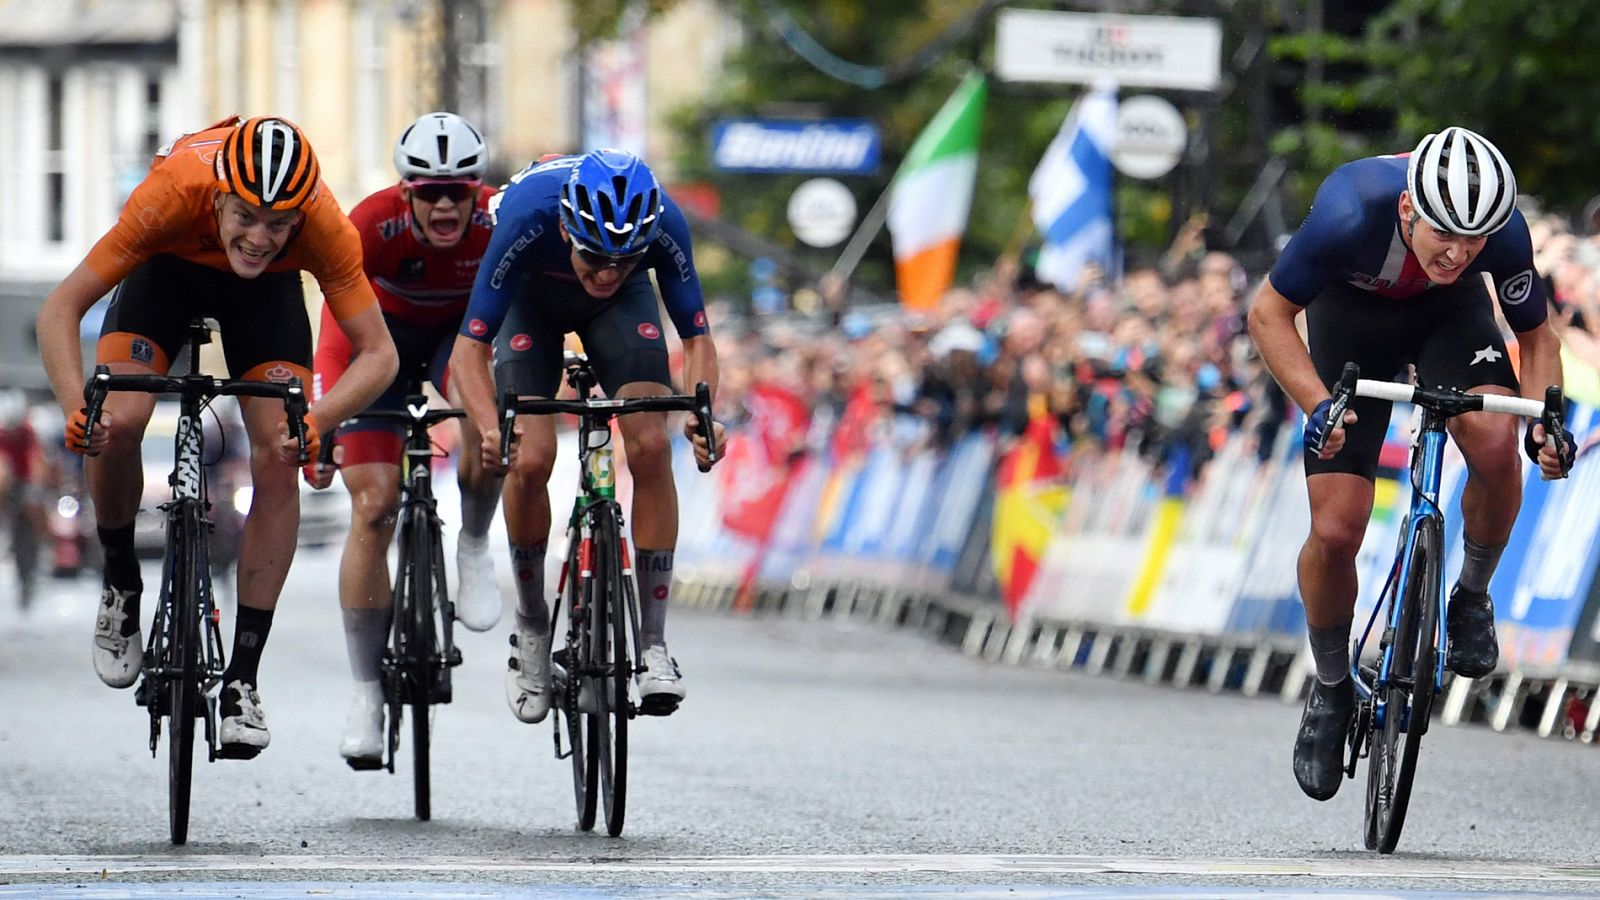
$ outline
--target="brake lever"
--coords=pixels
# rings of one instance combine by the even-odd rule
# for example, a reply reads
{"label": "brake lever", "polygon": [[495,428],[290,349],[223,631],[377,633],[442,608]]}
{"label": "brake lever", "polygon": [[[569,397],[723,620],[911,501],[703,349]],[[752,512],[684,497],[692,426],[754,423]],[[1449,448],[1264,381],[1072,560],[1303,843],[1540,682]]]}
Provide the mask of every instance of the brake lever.
{"label": "brake lever", "polygon": [[1320,438],[1312,449],[1313,453],[1320,453],[1335,427],[1343,427],[1343,417],[1353,397],[1356,383],[1359,378],[1359,365],[1348,361],[1344,366],[1340,379],[1335,388],[1325,426]]}
{"label": "brake lever", "polygon": [[100,364],[95,366],[91,379],[84,386],[85,410],[87,417],[83,443],[79,446],[84,450],[89,450],[93,431],[99,420],[109,388],[110,369],[108,365]]}
{"label": "brake lever", "polygon": [[695,389],[695,404],[694,413],[697,419],[698,430],[706,442],[708,450],[708,461],[702,465],[697,461],[697,467],[702,473],[709,472],[713,464],[721,457],[715,438],[715,425],[712,416],[710,391],[706,382],[698,382]]}

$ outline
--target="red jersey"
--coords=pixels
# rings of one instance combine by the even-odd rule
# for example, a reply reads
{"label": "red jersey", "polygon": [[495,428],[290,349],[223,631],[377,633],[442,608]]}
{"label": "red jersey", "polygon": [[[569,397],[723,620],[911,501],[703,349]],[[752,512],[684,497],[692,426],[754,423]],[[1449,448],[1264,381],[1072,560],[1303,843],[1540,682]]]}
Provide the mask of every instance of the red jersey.
{"label": "red jersey", "polygon": [[424,328],[459,321],[467,305],[480,262],[488,244],[493,224],[487,204],[497,190],[483,185],[461,241],[449,249],[436,249],[421,239],[414,228],[410,206],[398,184],[376,192],[359,203],[349,215],[359,233],[364,255],[364,268],[384,312]]}

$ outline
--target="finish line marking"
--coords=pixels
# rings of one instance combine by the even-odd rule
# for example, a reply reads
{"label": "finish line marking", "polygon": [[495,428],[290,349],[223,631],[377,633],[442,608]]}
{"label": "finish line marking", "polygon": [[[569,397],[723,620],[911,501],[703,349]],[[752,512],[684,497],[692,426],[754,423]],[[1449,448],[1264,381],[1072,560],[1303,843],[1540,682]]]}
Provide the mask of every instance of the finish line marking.
{"label": "finish line marking", "polygon": [[1368,855],[1334,858],[1241,858],[1201,859],[1035,855],[936,854],[874,855],[776,855],[685,857],[573,857],[524,860],[446,856],[406,860],[376,859],[355,856],[200,854],[175,853],[171,855],[0,855],[0,878],[95,875],[108,878],[134,875],[292,872],[441,873],[622,873],[691,874],[996,875],[1011,876],[1132,875],[1208,877],[1301,877],[1427,881],[1516,881],[1600,884],[1600,865],[1481,861]]}

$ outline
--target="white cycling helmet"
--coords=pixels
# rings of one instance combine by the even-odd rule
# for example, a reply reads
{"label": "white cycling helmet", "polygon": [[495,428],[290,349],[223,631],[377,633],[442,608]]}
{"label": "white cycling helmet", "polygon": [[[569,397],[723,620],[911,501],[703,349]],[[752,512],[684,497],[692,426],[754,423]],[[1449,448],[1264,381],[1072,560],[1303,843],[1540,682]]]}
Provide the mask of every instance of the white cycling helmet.
{"label": "white cycling helmet", "polygon": [[1449,233],[1467,236],[1485,236],[1497,231],[1509,221],[1515,208],[1516,182],[1511,167],[1497,148],[1483,136],[1464,128],[1452,126],[1439,133],[1426,135],[1408,159],[1407,186],[1414,209],[1430,226]]}
{"label": "white cycling helmet", "polygon": [[462,117],[450,112],[431,112],[420,117],[404,130],[395,147],[394,156],[395,165],[403,180],[419,178],[482,178],[487,166],[487,149],[481,134]]}

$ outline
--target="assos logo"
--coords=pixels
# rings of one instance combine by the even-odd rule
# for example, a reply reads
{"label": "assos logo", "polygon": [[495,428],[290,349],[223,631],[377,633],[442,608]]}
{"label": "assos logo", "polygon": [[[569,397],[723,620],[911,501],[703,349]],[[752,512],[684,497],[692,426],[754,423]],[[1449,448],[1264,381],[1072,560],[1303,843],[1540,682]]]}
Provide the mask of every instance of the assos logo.
{"label": "assos logo", "polygon": [[1502,302],[1508,305],[1518,305],[1525,301],[1530,295],[1533,281],[1533,274],[1531,270],[1525,270],[1499,284],[1499,291]]}

